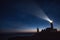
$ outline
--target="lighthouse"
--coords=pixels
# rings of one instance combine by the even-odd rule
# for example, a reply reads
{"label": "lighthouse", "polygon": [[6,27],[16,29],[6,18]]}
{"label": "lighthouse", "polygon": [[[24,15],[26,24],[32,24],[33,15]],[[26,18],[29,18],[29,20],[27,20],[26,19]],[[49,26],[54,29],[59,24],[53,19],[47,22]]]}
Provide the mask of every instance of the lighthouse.
{"label": "lighthouse", "polygon": [[51,27],[52,30],[53,28],[53,23],[54,22],[50,23]]}
{"label": "lighthouse", "polygon": [[39,32],[39,28],[37,26],[37,34]]}
{"label": "lighthouse", "polygon": [[50,21],[51,29],[53,29],[53,21]]}

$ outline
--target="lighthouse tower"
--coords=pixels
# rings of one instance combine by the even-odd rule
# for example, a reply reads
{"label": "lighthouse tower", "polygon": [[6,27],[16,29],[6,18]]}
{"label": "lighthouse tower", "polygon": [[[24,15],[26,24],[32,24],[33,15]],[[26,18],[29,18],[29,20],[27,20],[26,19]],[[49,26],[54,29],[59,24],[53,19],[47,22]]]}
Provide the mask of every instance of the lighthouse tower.
{"label": "lighthouse tower", "polygon": [[39,32],[39,28],[37,26],[37,34]]}
{"label": "lighthouse tower", "polygon": [[49,24],[51,24],[51,29],[53,29],[53,22]]}

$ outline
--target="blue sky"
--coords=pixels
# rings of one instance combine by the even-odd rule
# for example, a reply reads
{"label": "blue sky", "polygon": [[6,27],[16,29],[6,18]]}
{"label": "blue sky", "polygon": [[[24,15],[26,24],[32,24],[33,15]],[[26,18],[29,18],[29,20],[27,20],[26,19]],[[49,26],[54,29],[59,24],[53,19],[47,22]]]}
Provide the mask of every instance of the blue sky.
{"label": "blue sky", "polygon": [[[54,27],[58,29],[60,29],[60,17],[59,19],[60,15],[60,1],[58,0],[29,0],[31,1],[26,0],[22,0],[18,1],[19,0],[5,1],[4,0],[0,3],[2,3],[2,8],[1,12],[2,16],[1,14],[1,21],[0,19],[1,24],[0,29],[4,32],[8,31],[8,32],[13,30],[13,33],[15,31],[19,32],[18,31],[20,32],[25,30],[29,30],[30,31],[31,30],[32,32],[32,29],[36,31],[36,29],[38,26],[40,30],[46,28],[46,27],[50,27],[49,21],[48,23],[47,21],[40,18],[34,15],[31,14],[34,14],[37,10],[36,9],[40,10],[39,9],[41,8],[46,15],[51,19],[53,19],[54,23]],[[43,16],[43,15],[42,14],[42,16]]]}

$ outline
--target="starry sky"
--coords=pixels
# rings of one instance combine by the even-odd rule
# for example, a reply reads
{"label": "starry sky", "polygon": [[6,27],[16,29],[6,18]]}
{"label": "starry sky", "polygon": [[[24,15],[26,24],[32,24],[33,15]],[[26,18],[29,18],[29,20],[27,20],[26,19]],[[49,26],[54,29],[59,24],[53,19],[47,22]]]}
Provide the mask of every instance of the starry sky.
{"label": "starry sky", "polygon": [[[1,26],[0,27],[0,31],[5,32],[35,32],[37,27],[40,29],[38,30],[41,30],[45,28],[50,27],[49,21],[48,23],[47,21],[40,18],[34,15],[31,14],[37,13],[35,14],[39,13],[36,11],[40,10],[41,8],[45,14],[51,19],[53,19],[54,23],[54,28],[58,28],[56,29],[60,30],[60,1],[58,0],[14,0],[10,1],[12,0],[8,1],[4,0],[1,2],[1,8],[2,10],[0,12],[1,15],[0,20],[1,18],[0,22]],[[41,16],[41,15],[40,14],[40,16]],[[42,14],[42,16],[43,16],[43,15]],[[37,9],[38,9],[38,10],[37,10]]]}

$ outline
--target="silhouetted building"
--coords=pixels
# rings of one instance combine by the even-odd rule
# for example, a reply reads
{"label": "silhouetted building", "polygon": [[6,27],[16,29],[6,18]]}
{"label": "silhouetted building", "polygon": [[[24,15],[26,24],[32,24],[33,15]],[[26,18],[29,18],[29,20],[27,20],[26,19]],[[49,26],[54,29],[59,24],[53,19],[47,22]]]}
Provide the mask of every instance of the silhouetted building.
{"label": "silhouetted building", "polygon": [[37,32],[39,32],[39,28],[37,28]]}
{"label": "silhouetted building", "polygon": [[47,28],[41,31],[42,32],[58,32],[56,31],[58,30],[53,28],[53,23],[50,23],[51,27],[49,28]]}

